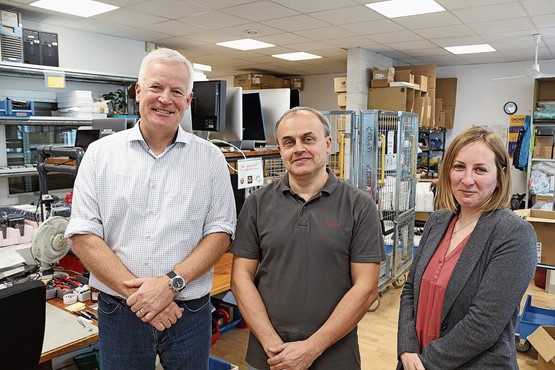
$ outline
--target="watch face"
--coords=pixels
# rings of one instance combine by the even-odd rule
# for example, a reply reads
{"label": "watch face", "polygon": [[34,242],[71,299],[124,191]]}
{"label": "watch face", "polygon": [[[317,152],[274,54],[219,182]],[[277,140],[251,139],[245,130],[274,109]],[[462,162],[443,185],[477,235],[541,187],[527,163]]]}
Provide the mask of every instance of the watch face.
{"label": "watch face", "polygon": [[514,114],[517,110],[517,106],[515,102],[510,101],[506,103],[505,102],[504,109],[505,113],[508,114]]}
{"label": "watch face", "polygon": [[181,277],[175,276],[171,281],[171,283],[173,290],[178,291],[184,288],[184,281]]}

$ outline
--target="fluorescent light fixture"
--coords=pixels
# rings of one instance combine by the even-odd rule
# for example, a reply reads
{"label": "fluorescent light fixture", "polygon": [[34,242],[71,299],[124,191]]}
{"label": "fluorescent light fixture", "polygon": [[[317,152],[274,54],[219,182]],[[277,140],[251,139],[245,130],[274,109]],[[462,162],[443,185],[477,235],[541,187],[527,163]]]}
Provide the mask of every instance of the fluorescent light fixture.
{"label": "fluorescent light fixture", "polygon": [[206,65],[198,63],[193,63],[193,66],[194,70],[210,72],[212,71],[212,69],[210,65]]}
{"label": "fluorescent light fixture", "polygon": [[275,45],[248,38],[244,39],[217,43],[217,45],[236,49],[245,51],[246,50],[262,49],[263,48],[274,47]]}
{"label": "fluorescent light fixture", "polygon": [[491,52],[496,51],[495,49],[488,44],[479,44],[475,45],[455,46],[449,47],[445,47],[446,50],[454,54],[469,54],[478,53]]}
{"label": "fluorescent light fixture", "polygon": [[272,55],[272,57],[274,57],[291,61],[298,61],[303,60],[318,59],[322,58],[321,56],[304,52],[296,52],[292,53],[289,53]]}
{"label": "fluorescent light fixture", "polygon": [[89,17],[114,10],[119,8],[119,7],[92,0],[40,0],[29,4],[29,5],[46,9],[69,14],[84,17]]}
{"label": "fluorescent light fixture", "polygon": [[437,12],[445,11],[445,9],[433,0],[390,0],[376,3],[364,4],[369,8],[389,18],[393,18],[416,15],[427,14]]}

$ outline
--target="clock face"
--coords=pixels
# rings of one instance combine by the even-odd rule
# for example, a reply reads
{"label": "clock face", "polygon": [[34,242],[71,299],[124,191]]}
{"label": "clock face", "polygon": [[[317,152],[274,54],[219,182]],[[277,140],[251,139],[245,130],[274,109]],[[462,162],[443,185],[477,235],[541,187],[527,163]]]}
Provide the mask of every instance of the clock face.
{"label": "clock face", "polygon": [[506,103],[505,102],[504,109],[505,113],[510,115],[515,113],[517,110],[517,106],[515,102],[510,101]]}

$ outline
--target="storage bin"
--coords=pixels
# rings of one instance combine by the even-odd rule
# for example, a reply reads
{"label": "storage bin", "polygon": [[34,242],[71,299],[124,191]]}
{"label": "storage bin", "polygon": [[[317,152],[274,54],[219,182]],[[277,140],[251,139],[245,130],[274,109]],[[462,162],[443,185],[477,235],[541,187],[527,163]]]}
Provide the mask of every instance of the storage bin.
{"label": "storage bin", "polygon": [[100,363],[100,351],[94,351],[87,353],[81,354],[75,357],[74,356],[74,361],[79,370],[101,370]]}

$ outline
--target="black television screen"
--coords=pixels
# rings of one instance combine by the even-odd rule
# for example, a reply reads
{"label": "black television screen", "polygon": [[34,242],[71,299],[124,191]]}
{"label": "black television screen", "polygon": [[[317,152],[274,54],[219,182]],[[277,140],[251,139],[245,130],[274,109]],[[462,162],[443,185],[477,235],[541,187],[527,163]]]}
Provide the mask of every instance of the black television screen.
{"label": "black television screen", "polygon": [[243,117],[243,128],[242,147],[246,149],[254,145],[254,142],[259,142],[264,143],[266,139],[264,124],[263,114],[260,97],[258,93],[242,94],[242,101],[243,107],[242,111]]}
{"label": "black television screen", "polygon": [[193,98],[191,104],[192,129],[198,131],[216,131],[221,132],[225,130],[226,118],[226,80],[213,80],[211,81],[195,81],[193,85]]}

